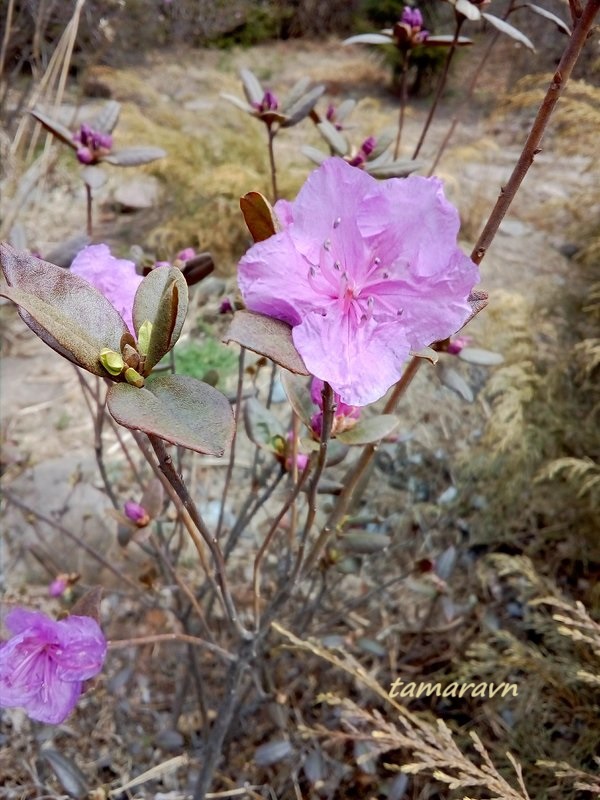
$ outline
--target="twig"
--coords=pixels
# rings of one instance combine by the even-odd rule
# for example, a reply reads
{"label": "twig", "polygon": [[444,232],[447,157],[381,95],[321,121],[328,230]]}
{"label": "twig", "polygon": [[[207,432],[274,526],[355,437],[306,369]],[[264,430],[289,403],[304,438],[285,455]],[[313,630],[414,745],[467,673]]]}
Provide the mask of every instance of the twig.
{"label": "twig", "polygon": [[279,199],[276,176],[276,165],[274,155],[274,149],[273,145],[277,130],[273,130],[272,126],[268,125],[268,147],[271,177],[272,186],[273,202],[275,202]]}
{"label": "twig", "polygon": [[206,649],[228,662],[232,662],[236,660],[234,656],[222,648],[201,638],[181,633],[165,633],[163,634],[156,634],[120,640],[112,640],[108,642],[108,649],[120,649],[133,646],[139,646],[164,642],[170,642],[177,641],[186,643]]}
{"label": "twig", "polygon": [[552,82],[539,109],[521,154],[506,186],[502,188],[495,206],[473,250],[471,257],[475,263],[480,264],[494,238],[502,221],[535,157],[540,151],[539,146],[553,110],[566,85],[591,29],[594,19],[600,8],[600,0],[589,0],[575,27],[557,69]]}
{"label": "twig", "polygon": [[227,497],[234,469],[237,435],[239,425],[242,397],[244,371],[245,353],[245,348],[241,347],[239,358],[238,377],[235,412],[234,419],[235,426],[231,444],[229,461],[227,469],[215,537],[219,539],[222,527],[224,516]]}
{"label": "twig", "polygon": [[409,58],[409,53],[407,52],[404,57],[401,78],[401,85],[400,104],[398,124],[398,128],[394,151],[394,159],[398,158],[399,154],[401,138],[407,101],[407,78]]}

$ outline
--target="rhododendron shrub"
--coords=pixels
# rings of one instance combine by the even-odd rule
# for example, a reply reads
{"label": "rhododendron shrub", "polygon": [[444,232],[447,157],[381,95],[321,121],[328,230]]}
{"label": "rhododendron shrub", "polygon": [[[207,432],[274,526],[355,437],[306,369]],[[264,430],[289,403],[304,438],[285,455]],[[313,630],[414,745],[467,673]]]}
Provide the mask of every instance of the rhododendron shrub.
{"label": "rhododendron shrub", "polygon": [[346,404],[361,406],[377,401],[400,377],[409,354],[457,332],[472,314],[468,299],[480,276],[476,265],[458,248],[459,212],[446,200],[440,180],[417,177],[380,181],[334,157],[311,174],[294,202],[280,201],[274,207],[283,231],[254,245],[239,263],[239,284],[248,309],[286,321],[293,327],[293,340],[310,373],[328,383]]}

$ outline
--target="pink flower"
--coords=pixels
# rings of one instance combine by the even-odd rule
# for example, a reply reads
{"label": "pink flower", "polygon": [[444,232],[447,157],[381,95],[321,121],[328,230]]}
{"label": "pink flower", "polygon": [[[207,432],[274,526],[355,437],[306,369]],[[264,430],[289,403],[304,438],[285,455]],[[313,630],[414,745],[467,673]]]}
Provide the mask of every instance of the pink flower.
{"label": "pink flower", "polygon": [[106,641],[99,626],[90,616],[70,616],[58,622],[39,612],[31,612],[24,609],[15,609],[6,617],[5,625],[14,635],[0,645],[0,707],[23,707],[31,719],[58,725],[70,714],[82,693],[83,681],[93,677],[101,670],[107,650]]}
{"label": "pink flower", "polygon": [[68,583],[67,579],[63,576],[59,576],[49,585],[48,590],[49,595],[53,597],[58,597],[63,595],[68,587]]}
{"label": "pink flower", "polygon": [[123,319],[132,333],[134,333],[132,317],[132,311],[135,294],[142,280],[142,276],[137,274],[135,264],[131,261],[123,259],[118,259],[112,256],[107,245],[102,244],[88,246],[81,250],[75,258],[71,266],[71,271],[88,281],[109,300]]}
{"label": "pink flower", "polygon": [[453,355],[457,355],[466,347],[471,343],[473,337],[467,336],[458,336],[451,338],[446,348],[446,352]]}
{"label": "pink flower", "polygon": [[405,6],[401,16],[401,22],[413,28],[421,29],[423,25],[423,18],[420,10],[416,8],[412,8],[408,6]]}
{"label": "pink flower", "polygon": [[[352,428],[356,423],[360,417],[361,411],[359,407],[347,404],[341,401],[339,394],[334,391],[333,401],[335,405],[333,423],[331,432],[332,436]],[[324,386],[324,382],[314,377],[311,384],[311,398],[314,404],[319,407],[319,412],[315,413],[311,419],[311,427],[316,436],[320,439],[322,433],[323,415],[323,402],[322,393]]]}
{"label": "pink flower", "polygon": [[112,135],[96,131],[86,124],[82,124],[78,132],[73,135],[73,140],[78,146],[76,153],[78,160],[84,164],[94,164],[110,153],[113,143]]}
{"label": "pink flower", "polygon": [[330,158],[311,174],[293,203],[279,201],[274,208],[284,229],[266,240],[256,243],[239,263],[239,285],[248,309],[283,320],[292,326],[292,338],[310,373],[330,384],[343,402],[358,407],[378,400],[400,377],[408,354],[449,336],[460,329],[472,312],[467,298],[479,278],[478,268],[457,246],[459,214],[445,198],[440,180],[415,176],[379,181],[339,159]]}
{"label": "pink flower", "polygon": [[144,507],[135,501],[127,500],[124,505],[124,512],[125,516],[139,527],[144,527],[148,525],[150,521],[150,516]]}

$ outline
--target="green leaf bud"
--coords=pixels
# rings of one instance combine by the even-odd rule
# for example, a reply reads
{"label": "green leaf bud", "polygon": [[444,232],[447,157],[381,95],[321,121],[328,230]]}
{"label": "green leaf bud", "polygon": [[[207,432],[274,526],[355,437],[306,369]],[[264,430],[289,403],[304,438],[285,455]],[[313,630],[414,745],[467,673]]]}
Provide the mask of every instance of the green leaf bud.
{"label": "green leaf bud", "polygon": [[108,348],[104,348],[100,353],[99,357],[103,367],[113,376],[119,376],[125,367],[126,365],[120,353],[119,353]]}
{"label": "green leaf bud", "polygon": [[141,324],[138,334],[138,347],[139,353],[145,356],[148,354],[153,325],[148,319]]}
{"label": "green leaf bud", "polygon": [[125,372],[125,378],[127,382],[131,385],[137,388],[142,388],[145,382],[143,377],[133,368],[128,368]]}

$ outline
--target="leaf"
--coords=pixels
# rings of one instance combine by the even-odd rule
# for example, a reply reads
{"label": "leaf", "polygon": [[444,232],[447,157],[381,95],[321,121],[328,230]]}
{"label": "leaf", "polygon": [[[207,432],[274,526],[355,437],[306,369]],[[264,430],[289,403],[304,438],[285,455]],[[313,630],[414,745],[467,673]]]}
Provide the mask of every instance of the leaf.
{"label": "leaf", "polygon": [[349,151],[348,143],[346,139],[335,127],[332,123],[325,119],[317,124],[318,129],[324,139],[337,155],[344,156]]}
{"label": "leaf", "polygon": [[154,519],[159,516],[163,509],[164,501],[164,489],[161,482],[156,478],[151,478],[148,482],[145,488],[140,501],[140,505],[145,509],[151,519]]}
{"label": "leaf", "polygon": [[402,160],[392,161],[386,163],[376,163],[367,161],[364,166],[365,171],[374,177],[383,179],[395,177],[404,177],[419,169],[423,166],[423,162],[407,159]]}
{"label": "leaf", "polygon": [[76,602],[70,609],[69,614],[79,616],[89,616],[100,624],[100,606],[103,590],[102,586],[98,586],[90,589],[81,597]]}
{"label": "leaf", "polygon": [[504,362],[504,357],[498,353],[484,349],[478,348],[465,347],[458,353],[458,357],[462,360],[473,364],[485,366],[492,366],[500,364]]}
{"label": "leaf", "polygon": [[310,112],[325,90],[325,85],[318,85],[304,95],[293,105],[286,110],[287,119],[281,124],[282,127],[287,128],[295,125],[305,118]]}
{"label": "leaf", "polygon": [[107,176],[104,170],[101,167],[89,165],[91,166],[86,166],[81,169],[81,175],[84,183],[92,189],[99,189],[107,182]]}
{"label": "leaf", "polygon": [[54,749],[48,748],[41,748],[41,755],[49,764],[63,788],[71,797],[78,798],[84,797],[88,795],[89,789],[86,779],[84,775],[75,763]]}
{"label": "leaf", "polygon": [[528,37],[516,28],[505,21],[491,14],[483,12],[481,16],[493,26],[501,32],[509,36],[519,42],[523,44],[534,52],[535,52],[535,47]]}
{"label": "leaf", "polygon": [[115,420],[126,428],[143,431],[200,453],[221,456],[232,440],[234,428],[233,412],[227,398],[214,388],[191,377],[182,375],[169,375],[155,378],[143,388],[139,389],[125,383],[113,384],[108,393],[108,408]]}
{"label": "leaf", "polygon": [[90,244],[91,240],[88,234],[80,233],[56,245],[46,256],[45,260],[57,266],[64,268],[68,268],[81,249]]}
{"label": "leaf", "polygon": [[464,323],[463,328],[479,313],[488,305],[488,293],[484,291],[473,290],[470,294],[467,300],[471,307],[471,314]]}
{"label": "leaf", "polygon": [[255,764],[263,768],[270,766],[288,758],[295,752],[289,740],[274,740],[261,745],[256,749],[254,757]]}
{"label": "leaf", "polygon": [[284,390],[293,409],[300,419],[310,431],[311,429],[311,419],[315,409],[305,377],[300,377],[286,370],[281,373],[281,380]]}
{"label": "leaf", "polygon": [[474,399],[473,392],[471,388],[461,375],[454,369],[445,365],[440,365],[438,372],[440,379],[444,386],[453,391],[461,397],[467,402],[472,403]]}
{"label": "leaf", "polygon": [[162,148],[154,147],[134,147],[118,150],[114,150],[102,158],[102,161],[114,165],[123,167],[136,166],[146,164],[166,156],[167,154]]}
{"label": "leaf", "polygon": [[259,192],[249,192],[240,198],[240,207],[246,224],[252,236],[255,243],[266,240],[277,233],[278,227],[276,218],[272,207],[268,200]]}
{"label": "leaf", "polygon": [[280,106],[283,113],[287,113],[289,109],[295,105],[298,100],[306,94],[310,84],[310,79],[307,77],[301,77],[296,83],[285,97]]}
{"label": "leaf", "polygon": [[571,30],[565,22],[553,13],[543,8],[532,3],[526,3],[525,5],[531,9],[535,13],[555,23],[561,31],[565,32],[567,35],[571,35]]}
{"label": "leaf", "polygon": [[470,2],[470,0],[454,0],[453,4],[457,12],[472,21],[478,21],[481,17],[481,13],[475,4]]}
{"label": "leaf", "polygon": [[285,430],[275,415],[255,398],[253,397],[247,399],[244,405],[244,420],[246,432],[250,440],[259,447],[278,453],[281,452],[276,443],[277,437],[285,441]]}
{"label": "leaf", "polygon": [[342,123],[351,113],[357,105],[356,101],[352,99],[346,99],[338,106],[335,112],[335,118],[338,123]]}
{"label": "leaf", "polygon": [[459,36],[455,44],[453,35],[440,35],[438,36],[428,36],[423,44],[428,47],[431,46],[452,46],[453,42],[457,47],[472,45],[472,40],[466,37]]}
{"label": "leaf", "polygon": [[398,426],[400,422],[399,418],[394,415],[388,414],[361,419],[350,429],[336,435],[337,439],[347,445],[362,445],[379,441],[394,432]]}
{"label": "leaf", "polygon": [[72,132],[67,128],[44,113],[36,109],[34,109],[29,112],[41,125],[58,139],[72,148],[72,149],[77,150],[78,146],[76,142],[74,142]]}
{"label": "leaf", "polygon": [[242,81],[244,91],[250,104],[256,103],[260,104],[262,102],[265,92],[258,79],[254,74],[254,73],[247,69],[240,69],[240,77]]}
{"label": "leaf", "polygon": [[242,100],[236,96],[232,95],[228,93],[221,93],[220,97],[226,100],[234,105],[243,111],[247,113],[252,113],[254,110],[250,105]]}
{"label": "leaf", "polygon": [[319,165],[328,158],[329,158],[329,154],[323,152],[311,146],[304,145],[300,148],[302,153],[315,163]]}
{"label": "leaf", "polygon": [[20,253],[4,244],[0,244],[0,264],[8,285],[0,285],[0,295],[8,298],[19,306],[22,319],[46,344],[72,362],[99,376],[108,377],[99,360],[100,351],[105,348],[120,351],[120,339],[127,331],[125,323],[110,302],[85,280],[60,267],[33,257],[27,253]]}
{"label": "leaf", "polygon": [[111,134],[118,122],[121,109],[120,103],[114,100],[109,100],[103,107],[93,120],[91,124],[92,129],[105,133]]}
{"label": "leaf", "polygon": [[384,34],[372,33],[368,33],[366,34],[361,34],[353,36],[343,40],[342,44],[345,45],[360,43],[365,44],[395,44],[394,39],[390,36]]}
{"label": "leaf", "polygon": [[174,345],[178,339],[186,316],[188,303],[188,291],[186,281],[180,270],[172,267],[160,267],[151,271],[143,280],[137,290],[133,306],[133,321],[136,334],[139,334],[140,327],[146,321],[153,323],[144,371],[146,375]]}
{"label": "leaf", "polygon": [[391,537],[383,534],[365,532],[357,533],[350,532],[343,535],[338,539],[338,542],[346,552],[358,554],[368,554],[376,552],[385,548],[391,543]]}
{"label": "leaf", "polygon": [[255,352],[265,356],[291,372],[302,375],[310,375],[293,343],[291,327],[286,323],[271,317],[246,310],[242,310],[235,313],[223,341],[227,343],[233,341]]}
{"label": "leaf", "polygon": [[214,271],[214,262],[210,252],[202,252],[185,262],[181,270],[189,288],[198,283]]}
{"label": "leaf", "polygon": [[[396,128],[385,128],[382,132],[377,134],[376,139],[375,146],[372,152],[368,158],[369,163],[375,161],[381,157],[390,146],[396,137]],[[389,158],[387,159],[391,161],[393,159]]]}

